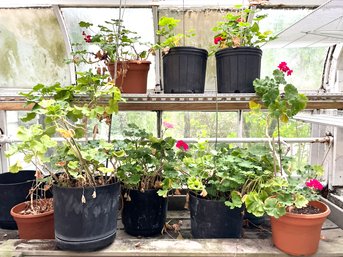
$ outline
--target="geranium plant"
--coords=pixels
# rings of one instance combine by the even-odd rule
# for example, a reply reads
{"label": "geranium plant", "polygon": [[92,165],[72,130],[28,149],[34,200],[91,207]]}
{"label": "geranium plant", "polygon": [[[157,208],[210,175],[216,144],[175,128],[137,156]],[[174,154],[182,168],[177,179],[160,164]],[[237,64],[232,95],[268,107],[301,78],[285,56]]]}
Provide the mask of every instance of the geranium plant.
{"label": "geranium plant", "polygon": [[253,100],[249,103],[252,110],[260,110],[261,104],[268,109],[266,134],[269,138],[268,128],[274,120],[276,123],[278,141],[270,140],[269,144],[271,152],[273,156],[273,175],[267,180],[257,185],[255,189],[243,197],[247,210],[257,216],[261,216],[266,213],[277,218],[283,215],[288,211],[297,210],[307,206],[310,201],[318,198],[318,192],[323,188],[317,178],[322,175],[322,170],[321,166],[312,166],[308,165],[301,169],[295,171],[289,163],[289,159],[284,154],[283,143],[280,137],[280,122],[286,123],[295,115],[306,107],[307,97],[303,94],[299,93],[295,86],[287,82],[285,77],[292,75],[293,70],[289,68],[286,62],[281,62],[278,67],[273,72],[273,77],[268,76],[262,79],[257,79],[253,82],[258,100]]}
{"label": "geranium plant", "polygon": [[183,160],[184,165],[183,170],[184,179],[189,189],[201,197],[213,200],[221,200],[230,208],[241,207],[243,203],[242,198],[245,194],[255,189],[256,185],[270,177],[272,173],[272,160],[266,155],[256,155],[246,149],[238,148],[230,148],[224,145],[217,150],[208,150],[205,141],[191,147],[192,155],[185,156]]}
{"label": "geranium plant", "polygon": [[[175,147],[176,141],[173,137],[165,137],[157,138],[150,133],[134,124],[129,124],[128,128],[124,132],[125,137],[124,142],[117,142],[117,148],[125,150],[125,155],[119,158],[120,164],[118,171],[118,176],[123,183],[126,189],[135,189],[143,192],[149,189],[159,189],[158,194],[161,196],[166,197],[170,189],[180,187],[179,172],[179,159],[178,155],[183,153],[179,153]],[[173,127],[170,123],[164,122],[164,131]]]}
{"label": "geranium plant", "polygon": [[[112,19],[109,21],[105,21],[105,25],[99,25],[96,29],[92,23],[82,21],[78,24],[83,30],[82,35],[84,39],[83,43],[75,43],[74,46],[76,49],[81,48],[80,50],[76,50],[73,54],[74,56],[73,60],[76,64],[81,62],[90,63],[104,61],[107,63],[114,63],[115,61],[138,60],[147,60],[149,53],[150,43],[141,41],[141,37],[137,33],[126,28],[123,24],[123,20]],[[99,47],[98,51],[94,53],[84,49],[84,43],[90,45],[95,45]]]}
{"label": "geranium plant", "polygon": [[175,30],[181,20],[170,17],[164,16],[159,19],[159,29],[156,31],[156,35],[159,37],[158,42],[151,48],[155,51],[159,49],[161,49],[164,53],[168,53],[169,49],[173,47],[176,47],[181,45],[181,40],[185,38],[189,38],[195,36],[195,34],[193,30],[191,30],[185,33],[186,34],[180,33],[176,33]]}
{"label": "geranium plant", "polygon": [[[94,74],[90,71],[79,74],[76,85],[63,86],[58,83],[51,86],[47,86],[40,84],[36,85],[30,92],[21,94],[27,99],[27,105],[32,105],[32,110],[21,120],[27,122],[39,116],[44,116],[45,125],[39,124],[27,128],[23,126],[18,128],[18,137],[22,142],[12,145],[9,151],[7,151],[7,157],[19,152],[24,154],[24,162],[33,163],[38,171],[43,174],[50,174],[56,184],[72,187],[96,186],[113,182],[113,176],[116,170],[116,165],[106,167],[106,160],[115,158],[123,153],[119,151],[114,151],[113,146],[105,141],[97,139],[98,122],[103,121],[108,124],[112,114],[118,113],[118,104],[121,100],[121,94],[118,88],[111,82],[107,82],[107,75]],[[13,171],[21,170],[21,165],[18,161],[9,168]],[[60,136],[63,140],[58,144],[53,136]],[[88,126],[91,121],[93,125],[93,129]],[[52,158],[48,155],[53,150]],[[83,137],[86,142],[81,142]],[[54,173],[61,172],[58,176]]]}
{"label": "geranium plant", "polygon": [[259,24],[260,21],[267,17],[267,15],[258,15],[256,10],[248,8],[244,10],[242,6],[235,6],[233,13],[229,13],[224,17],[224,21],[218,22],[216,26],[212,29],[216,34],[214,37],[214,50],[229,47],[233,48],[246,46],[251,47],[259,47],[261,44],[269,41],[275,39],[271,31],[267,31],[261,32]]}

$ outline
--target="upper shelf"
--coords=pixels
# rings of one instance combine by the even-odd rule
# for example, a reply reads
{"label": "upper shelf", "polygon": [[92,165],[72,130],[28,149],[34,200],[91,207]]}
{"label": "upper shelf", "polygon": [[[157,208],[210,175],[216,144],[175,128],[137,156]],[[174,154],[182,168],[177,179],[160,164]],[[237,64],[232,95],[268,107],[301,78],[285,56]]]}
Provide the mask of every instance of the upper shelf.
{"label": "upper shelf", "polygon": [[[217,111],[244,110],[249,109],[249,101],[256,96],[253,94],[217,94],[213,93],[197,94],[163,94],[150,93],[146,94],[124,94],[123,97],[127,102],[120,103],[119,109],[125,111],[208,111]],[[310,110],[315,109],[343,109],[343,93],[306,93],[309,100],[306,109]],[[23,97],[16,95],[6,95],[4,96],[0,96],[0,110],[29,110],[31,106],[25,106],[25,101]],[[81,97],[79,101],[83,101]]]}

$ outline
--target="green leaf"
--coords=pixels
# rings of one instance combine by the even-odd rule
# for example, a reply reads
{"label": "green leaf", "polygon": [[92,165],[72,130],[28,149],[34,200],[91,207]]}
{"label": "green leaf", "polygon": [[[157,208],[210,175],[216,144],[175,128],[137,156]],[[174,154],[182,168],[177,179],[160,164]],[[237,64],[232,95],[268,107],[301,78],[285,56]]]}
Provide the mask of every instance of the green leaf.
{"label": "green leaf", "polygon": [[266,199],[264,204],[266,213],[270,216],[272,216],[276,218],[278,218],[286,214],[286,210],[284,206],[280,204],[279,203],[277,199],[272,197],[270,197]]}
{"label": "green leaf", "polygon": [[17,173],[21,170],[23,169],[23,168],[19,161],[16,162],[16,163],[10,166],[9,171],[12,173]]}
{"label": "green leaf", "polygon": [[92,26],[93,26],[93,24],[88,22],[82,21],[80,21],[79,24],[80,27],[83,28],[88,28]]}
{"label": "green leaf", "polygon": [[34,112],[30,112],[26,114],[27,115],[23,117],[22,116],[21,121],[26,122],[33,120],[36,116],[36,113]]}
{"label": "green leaf", "polygon": [[301,208],[307,206],[307,204],[310,202],[305,198],[306,197],[300,194],[296,194],[295,197],[294,202],[294,206],[295,204],[296,208]]}
{"label": "green leaf", "polygon": [[231,197],[231,201],[225,201],[225,205],[229,207],[230,209],[239,208],[241,207],[243,203],[242,202],[242,198],[241,194],[237,191],[232,191],[230,195]]}

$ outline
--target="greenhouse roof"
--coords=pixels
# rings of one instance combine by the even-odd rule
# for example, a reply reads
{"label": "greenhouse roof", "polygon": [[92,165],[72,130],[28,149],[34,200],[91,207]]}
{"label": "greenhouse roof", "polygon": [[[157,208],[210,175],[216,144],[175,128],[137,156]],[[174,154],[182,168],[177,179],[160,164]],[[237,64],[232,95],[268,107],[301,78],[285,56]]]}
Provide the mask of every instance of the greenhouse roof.
{"label": "greenhouse roof", "polygon": [[[59,5],[64,6],[117,6],[121,4],[125,4],[127,6],[167,6],[195,8],[198,7],[208,8],[223,7],[231,7],[238,4],[248,5],[249,1],[245,0],[210,0],[212,1],[204,0],[121,0],[100,0],[98,1],[86,0],[31,0],[27,1],[23,0],[6,0],[0,2],[0,7],[7,7],[5,8],[14,7],[43,6]],[[263,1],[259,0],[251,1],[253,3],[258,3],[262,2],[267,5],[298,6],[318,6],[324,3],[325,0],[268,0]]]}

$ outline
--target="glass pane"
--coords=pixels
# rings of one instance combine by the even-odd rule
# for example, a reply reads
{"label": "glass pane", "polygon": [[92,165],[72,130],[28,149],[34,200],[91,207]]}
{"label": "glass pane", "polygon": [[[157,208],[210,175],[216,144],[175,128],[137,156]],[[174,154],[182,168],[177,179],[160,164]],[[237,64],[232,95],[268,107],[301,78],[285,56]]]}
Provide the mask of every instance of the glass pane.
{"label": "glass pane", "polygon": [[230,138],[237,137],[238,131],[238,123],[237,112],[218,112],[218,131],[216,124],[216,112],[163,112],[163,121],[173,124],[174,128],[166,131],[166,136],[172,136],[175,138],[215,138],[216,136],[219,138]]}
{"label": "glass pane", "polygon": [[[84,42],[84,38],[82,35],[83,30],[79,26],[80,21],[92,22],[94,31],[88,31],[85,33],[93,34],[97,33],[96,29],[98,25],[105,25],[105,21],[109,21],[112,19],[119,19],[119,8],[62,8],[62,12],[65,20],[67,29],[72,43],[79,43]],[[126,28],[137,33],[141,37],[141,41],[153,43],[154,39],[153,23],[152,10],[144,8],[127,8],[121,11],[122,14],[123,24]],[[155,80],[155,58],[151,54],[147,59],[152,62],[148,76],[148,89],[154,89],[156,83]],[[88,50],[91,52],[97,52],[98,48],[94,46],[89,46]],[[86,66],[84,65],[76,68],[80,70],[88,70],[91,66]],[[137,51],[142,50],[137,47]]]}
{"label": "glass pane", "polygon": [[1,33],[0,40],[0,47],[1,51],[0,60],[0,88],[30,88],[38,83],[51,84],[58,81],[64,84],[70,83],[70,78],[69,67],[65,64],[66,52],[62,34],[59,27],[56,17],[51,9],[1,9],[0,16],[0,29]]}
{"label": "glass pane", "polygon": [[[31,120],[33,121],[23,123],[20,119],[20,118],[25,116],[27,112],[23,111],[8,111],[6,112],[7,124],[7,134],[11,139],[15,139],[16,137],[17,131],[19,126],[23,126],[28,127],[33,124],[37,123],[39,121],[36,119]],[[34,169],[34,165],[29,163],[29,164],[24,162],[23,159],[24,155],[20,153],[17,154],[9,158],[8,161],[9,165],[11,165],[18,161],[23,165],[23,169]]]}
{"label": "glass pane", "polygon": [[[287,77],[287,81],[295,85],[299,90],[317,90],[320,88],[322,80],[321,80],[324,67],[324,62],[326,57],[327,47],[318,47],[316,48],[301,48],[263,49],[262,67],[261,76],[271,75],[273,70],[275,70],[280,62],[285,61],[294,72],[293,72],[292,76]],[[260,23],[263,30],[271,30],[275,33],[278,33],[296,22],[311,12],[313,10],[305,9],[296,10],[292,9],[286,10],[266,10],[262,13],[267,13],[268,17]]]}
{"label": "glass pane", "polygon": [[113,115],[112,122],[111,135],[115,137],[116,136],[122,136],[124,131],[129,123],[133,123],[137,125],[141,128],[143,128],[152,133],[156,136],[157,134],[157,116],[155,112],[132,112],[126,111],[128,112],[120,112],[116,115]]}

